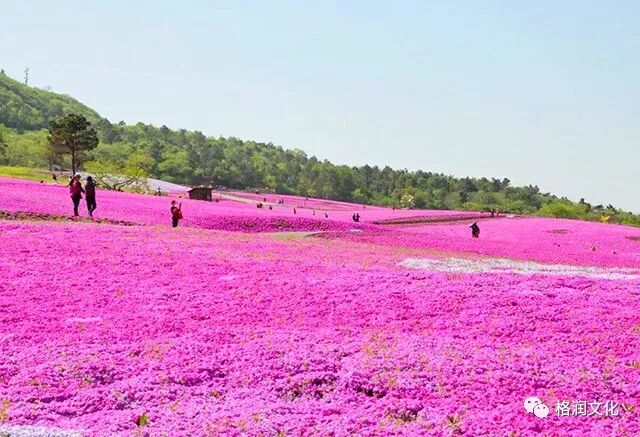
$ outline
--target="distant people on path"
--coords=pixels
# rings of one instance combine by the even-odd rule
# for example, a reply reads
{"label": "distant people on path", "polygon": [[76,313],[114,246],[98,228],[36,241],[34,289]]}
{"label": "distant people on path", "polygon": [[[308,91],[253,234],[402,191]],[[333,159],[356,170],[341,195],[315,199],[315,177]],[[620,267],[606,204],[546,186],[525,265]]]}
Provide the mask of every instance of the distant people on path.
{"label": "distant people on path", "polygon": [[86,180],[85,189],[85,196],[87,207],[88,213],[90,217],[93,217],[93,213],[97,207],[95,191],[96,186],[91,176],[87,176]]}
{"label": "distant people on path", "polygon": [[79,205],[82,198],[82,193],[85,192],[80,181],[80,176],[81,175],[77,174],[70,179],[69,185],[70,195],[73,203],[74,209],[74,216],[79,216],[78,209]]}
{"label": "distant people on path", "polygon": [[157,187],[155,194],[157,196],[162,196],[162,193],[160,187]]}
{"label": "distant people on path", "polygon": [[359,222],[360,218],[359,212],[358,214],[357,212],[352,215],[352,220],[355,222]]}
{"label": "distant people on path", "polygon": [[479,238],[480,234],[480,229],[477,223],[473,223],[470,227],[472,232],[472,237],[475,238]]}
{"label": "distant people on path", "polygon": [[57,177],[55,173],[52,173],[52,178],[53,182],[57,184],[58,182],[58,181]]}
{"label": "distant people on path", "polygon": [[181,202],[178,206],[176,201],[172,200],[171,204],[172,226],[174,228],[178,226],[179,222],[183,217],[181,209]]}

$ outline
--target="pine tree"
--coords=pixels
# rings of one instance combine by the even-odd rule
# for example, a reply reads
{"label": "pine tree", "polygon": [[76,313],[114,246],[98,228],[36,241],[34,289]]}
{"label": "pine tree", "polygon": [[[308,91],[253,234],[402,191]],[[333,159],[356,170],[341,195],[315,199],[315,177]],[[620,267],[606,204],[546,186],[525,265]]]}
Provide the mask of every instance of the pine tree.
{"label": "pine tree", "polygon": [[52,148],[54,154],[58,155],[71,154],[72,172],[75,175],[78,162],[81,157],[83,152],[91,150],[97,146],[98,142],[96,131],[90,127],[91,124],[84,116],[76,114],[69,114],[61,118],[52,122],[49,132],[48,140]]}

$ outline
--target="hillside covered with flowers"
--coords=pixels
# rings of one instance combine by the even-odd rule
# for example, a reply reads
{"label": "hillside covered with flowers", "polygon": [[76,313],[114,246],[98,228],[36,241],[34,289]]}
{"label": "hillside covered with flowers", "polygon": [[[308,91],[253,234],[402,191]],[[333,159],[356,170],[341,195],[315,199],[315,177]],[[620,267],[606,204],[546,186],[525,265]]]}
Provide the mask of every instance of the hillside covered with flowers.
{"label": "hillside covered with flowers", "polygon": [[[640,229],[610,224],[449,211],[406,211],[302,198],[256,198],[242,193],[228,194],[213,202],[112,192],[98,190],[95,220],[72,217],[67,187],[0,178],[0,425],[0,432],[43,432],[58,436],[187,436],[510,435],[639,435],[640,387]],[[546,419],[527,413],[522,402],[535,395],[551,409]],[[170,228],[169,200],[183,202],[184,219],[177,229]],[[579,400],[591,403],[584,416],[572,407]],[[480,238],[472,238],[468,227],[476,221],[481,229]],[[602,404],[594,414],[594,401]]]}

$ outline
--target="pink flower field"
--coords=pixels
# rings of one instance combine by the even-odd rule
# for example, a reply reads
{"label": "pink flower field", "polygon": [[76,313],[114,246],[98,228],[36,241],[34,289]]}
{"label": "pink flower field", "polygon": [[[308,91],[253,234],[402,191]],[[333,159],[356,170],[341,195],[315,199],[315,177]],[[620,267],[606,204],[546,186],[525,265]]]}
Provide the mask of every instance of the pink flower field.
{"label": "pink flower field", "polygon": [[[271,211],[266,204],[262,209],[255,207],[262,198],[249,202],[232,199],[245,200],[246,193],[221,196],[213,195],[217,202],[196,201],[176,196],[168,197],[145,196],[119,192],[98,190],[98,207],[95,218],[124,221],[147,225],[170,223],[169,205],[171,200],[177,200],[183,203],[185,219],[183,223],[185,226],[234,231],[259,232],[282,231],[323,231],[358,229],[366,228],[368,223],[405,217],[437,220],[447,216],[481,217],[487,215],[473,212],[403,210],[359,205],[316,199],[310,199],[306,208],[302,197],[286,196],[288,204],[282,205],[272,204]],[[23,180],[0,178],[0,210],[15,212],[22,211],[68,216],[72,213],[67,186],[61,184],[55,185]],[[353,223],[351,216],[356,211],[361,215],[361,223]],[[322,210],[316,208],[319,203],[326,204]],[[102,208],[103,202],[109,208]]]}
{"label": "pink flower field", "polygon": [[[208,203],[183,199],[185,220],[177,229],[170,228],[169,198],[98,191],[96,221],[69,219],[71,204],[66,187],[0,178],[0,243],[0,435],[97,436],[533,436],[640,436],[640,228],[529,217],[493,218],[458,212],[398,211],[369,207],[360,211],[363,223],[351,223],[352,209],[313,199],[327,209],[279,207],[257,209],[254,203],[229,200]],[[449,217],[451,221],[378,226],[374,221],[412,217]],[[550,408],[547,418],[526,412],[524,400],[534,396]],[[477,219],[482,231],[479,239],[470,238],[469,224]],[[585,414],[577,407],[586,401]]]}

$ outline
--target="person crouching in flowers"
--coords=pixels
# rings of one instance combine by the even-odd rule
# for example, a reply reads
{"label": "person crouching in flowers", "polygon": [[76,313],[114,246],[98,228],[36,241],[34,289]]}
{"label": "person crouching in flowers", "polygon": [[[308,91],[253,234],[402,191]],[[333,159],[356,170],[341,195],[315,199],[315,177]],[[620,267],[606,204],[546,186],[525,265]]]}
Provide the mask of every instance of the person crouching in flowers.
{"label": "person crouching in flowers", "polygon": [[172,226],[173,228],[177,227],[179,222],[183,217],[181,210],[181,203],[177,206],[176,207],[177,203],[174,199],[171,203]]}
{"label": "person crouching in flowers", "polygon": [[472,237],[475,238],[479,238],[480,233],[480,229],[477,223],[473,223],[470,227],[472,232]]}
{"label": "person crouching in flowers", "polygon": [[70,194],[73,203],[74,209],[74,216],[79,216],[78,209],[82,195],[85,191],[80,181],[80,175],[76,174],[70,181],[68,185],[69,186]]}

